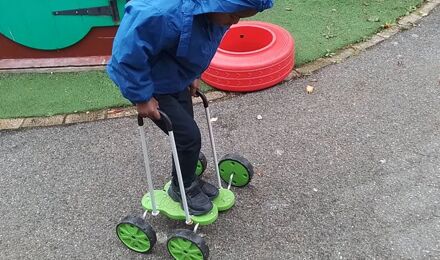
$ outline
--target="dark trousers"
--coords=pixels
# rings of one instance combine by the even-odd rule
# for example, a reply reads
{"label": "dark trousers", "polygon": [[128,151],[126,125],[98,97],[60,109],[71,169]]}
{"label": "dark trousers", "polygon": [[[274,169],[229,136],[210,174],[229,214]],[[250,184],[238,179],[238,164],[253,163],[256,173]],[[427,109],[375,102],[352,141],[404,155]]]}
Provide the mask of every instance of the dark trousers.
{"label": "dark trousers", "polygon": [[[201,149],[201,138],[200,131],[193,117],[194,117],[192,101],[189,90],[185,89],[184,91],[174,94],[154,95],[159,104],[159,109],[167,114],[172,123],[175,140],[183,179],[185,187],[189,187],[195,178],[195,174],[199,153]],[[174,184],[178,184],[176,169],[173,161],[172,175]],[[167,134],[163,121],[159,120],[154,122],[158,126]]]}

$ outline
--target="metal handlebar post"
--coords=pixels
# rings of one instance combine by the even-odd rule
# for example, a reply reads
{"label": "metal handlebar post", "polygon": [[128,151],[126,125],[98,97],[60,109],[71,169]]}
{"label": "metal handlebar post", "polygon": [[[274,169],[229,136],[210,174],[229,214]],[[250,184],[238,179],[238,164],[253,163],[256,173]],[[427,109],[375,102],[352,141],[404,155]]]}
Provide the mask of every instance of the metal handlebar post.
{"label": "metal handlebar post", "polygon": [[198,90],[197,89],[196,93],[202,100],[204,105],[206,114],[208,127],[212,150],[213,155],[214,159],[215,167],[216,172],[218,181],[218,186],[221,190],[222,187],[220,175],[217,156],[212,127],[211,119],[210,115],[209,106],[208,108],[209,103],[206,97],[203,93]]}
{"label": "metal handlebar post", "polygon": [[[163,112],[159,110],[161,117],[165,124],[166,129],[168,133],[174,161],[176,168],[179,185],[179,187],[181,194],[182,202],[185,214],[186,224],[193,224],[189,214],[188,206],[183,181],[180,165],[178,157],[176,145],[173,130],[172,123],[168,116]],[[143,118],[140,116],[138,116],[138,122],[142,143],[142,147],[144,156],[145,168],[146,168],[148,184],[152,203],[153,215],[157,215],[159,212],[157,211],[155,198],[153,189],[153,185],[151,175],[150,165],[148,157],[147,144],[146,142]]]}
{"label": "metal handlebar post", "polygon": [[182,199],[183,209],[185,212],[186,225],[190,225],[193,223],[190,216],[189,217],[188,203],[186,199],[185,187],[183,183],[182,171],[180,168],[179,156],[177,153],[176,141],[174,138],[173,126],[169,117],[163,112],[159,110],[160,115],[162,120],[164,120],[168,133],[170,140],[171,149],[173,150],[173,154],[174,164],[176,166],[177,178],[179,185],[180,192]]}
{"label": "metal handlebar post", "polygon": [[180,166],[175,139],[173,131],[172,123],[168,116],[162,111],[158,110],[161,116],[161,121],[162,119],[165,123],[166,130],[168,131],[169,138],[173,156],[174,162],[176,169],[181,197],[186,219],[186,224],[190,225],[193,223],[190,217],[189,212],[186,195],[184,186],[182,174]]}
{"label": "metal handlebar post", "polygon": [[149,189],[152,205],[152,214],[155,216],[159,214],[156,203],[154,191],[154,186],[152,181],[150,165],[148,154],[147,141],[145,135],[145,128],[143,118],[140,116],[138,116],[138,128],[140,135],[141,141],[144,160],[145,169],[146,171],[147,179],[148,191]]}

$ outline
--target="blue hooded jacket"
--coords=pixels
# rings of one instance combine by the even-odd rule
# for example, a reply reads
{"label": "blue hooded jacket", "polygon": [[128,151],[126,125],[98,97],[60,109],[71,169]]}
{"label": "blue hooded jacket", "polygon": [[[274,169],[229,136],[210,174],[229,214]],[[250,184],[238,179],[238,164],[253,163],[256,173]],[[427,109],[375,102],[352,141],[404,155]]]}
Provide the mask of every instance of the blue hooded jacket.
{"label": "blue hooded jacket", "polygon": [[155,94],[167,94],[180,92],[190,85],[193,80],[200,76],[207,67],[215,54],[222,38],[228,27],[214,24],[201,14],[214,12],[225,13],[232,13],[250,9],[261,11],[272,7],[274,0],[139,0],[132,0],[127,3],[124,16],[114,40],[111,60],[107,66],[107,70],[110,77],[120,89],[124,97],[134,103],[139,103],[147,101]]}

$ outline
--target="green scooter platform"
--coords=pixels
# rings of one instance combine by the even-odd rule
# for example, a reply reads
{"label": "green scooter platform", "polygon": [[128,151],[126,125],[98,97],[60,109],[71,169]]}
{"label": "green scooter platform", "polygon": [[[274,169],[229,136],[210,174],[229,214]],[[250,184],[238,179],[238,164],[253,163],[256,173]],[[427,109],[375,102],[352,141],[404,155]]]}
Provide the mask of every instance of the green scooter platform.
{"label": "green scooter platform", "polygon": [[[217,220],[219,211],[224,211],[231,208],[235,203],[235,196],[230,190],[226,189],[220,189],[218,197],[213,200],[213,207],[211,211],[204,215],[198,216],[190,216],[193,222],[202,225],[207,225],[211,224]],[[165,215],[171,219],[176,220],[185,220],[185,215],[184,211],[179,203],[174,201],[169,196],[166,191],[163,190],[154,190],[155,197],[156,199],[157,209],[160,213]],[[148,211],[152,212],[152,206],[151,202],[150,193],[148,193],[143,196],[142,201],[142,206]],[[165,190],[169,187],[170,183],[165,184]]]}
{"label": "green scooter platform", "polygon": [[[155,197],[156,201],[157,209],[160,213],[165,215],[171,219],[176,220],[185,220],[185,214],[179,203],[172,200],[166,192],[162,190],[154,190]],[[191,216],[192,221],[201,225],[207,225],[213,223],[217,219],[218,215],[218,209],[214,204],[211,211],[204,215],[198,216]],[[152,211],[152,206],[151,202],[150,193],[148,193],[143,196],[142,200],[142,204],[146,211]]]}
{"label": "green scooter platform", "polygon": [[234,206],[235,202],[235,196],[233,192],[231,190],[222,188],[220,189],[219,190],[219,195],[212,201],[214,205],[216,205],[218,209],[220,212],[228,210]]}
{"label": "green scooter platform", "polygon": [[[228,210],[234,206],[235,202],[235,197],[234,193],[230,190],[222,188],[220,189],[219,190],[219,195],[212,201],[215,206],[217,206],[218,211],[220,212]],[[171,181],[170,181],[164,185],[164,191],[167,191],[170,185],[171,185]]]}

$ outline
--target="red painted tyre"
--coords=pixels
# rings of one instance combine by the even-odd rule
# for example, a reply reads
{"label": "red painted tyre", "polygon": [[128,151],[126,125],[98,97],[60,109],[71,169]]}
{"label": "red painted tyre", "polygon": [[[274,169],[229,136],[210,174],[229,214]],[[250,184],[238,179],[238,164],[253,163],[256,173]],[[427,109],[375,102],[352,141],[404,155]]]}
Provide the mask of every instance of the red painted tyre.
{"label": "red painted tyre", "polygon": [[294,40],[288,31],[277,25],[263,22],[251,21],[243,21],[231,27],[224,37],[209,67],[202,75],[202,79],[208,84],[220,90],[239,92],[249,92],[264,89],[275,85],[285,79],[294,67]]}

